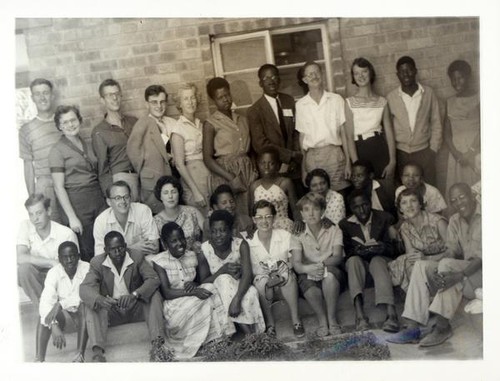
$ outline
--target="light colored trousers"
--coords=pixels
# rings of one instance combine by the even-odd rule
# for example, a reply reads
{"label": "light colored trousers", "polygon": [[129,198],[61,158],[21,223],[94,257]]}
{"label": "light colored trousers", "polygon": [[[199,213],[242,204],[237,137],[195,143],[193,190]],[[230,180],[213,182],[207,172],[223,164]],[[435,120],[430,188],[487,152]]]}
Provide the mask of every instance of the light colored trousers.
{"label": "light colored trousers", "polygon": [[[448,289],[436,292],[435,286],[432,283],[432,275],[437,268],[437,272],[446,272],[450,271],[455,272],[462,271],[469,265],[470,261],[448,258],[443,258],[438,262],[430,260],[421,260],[416,262],[413,269],[408,290],[406,297],[404,310],[402,316],[424,325],[428,324],[429,313],[432,312],[440,315],[449,320],[453,317],[460,303],[463,296],[470,299],[474,299],[474,290],[482,285],[482,272],[481,270],[472,275],[465,280],[454,285]],[[431,303],[431,297],[435,294],[434,298]]]}

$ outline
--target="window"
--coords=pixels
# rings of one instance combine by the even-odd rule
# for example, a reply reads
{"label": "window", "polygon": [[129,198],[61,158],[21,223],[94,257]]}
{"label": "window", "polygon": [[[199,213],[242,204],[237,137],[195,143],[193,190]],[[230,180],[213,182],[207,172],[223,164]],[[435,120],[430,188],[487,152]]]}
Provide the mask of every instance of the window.
{"label": "window", "polygon": [[246,109],[262,95],[262,90],[258,83],[257,73],[260,66],[266,63],[276,64],[280,71],[281,82],[280,91],[291,95],[297,99],[304,95],[304,91],[299,84],[297,75],[300,68],[306,61],[316,61],[322,66],[328,90],[332,91],[332,75],[330,66],[325,63],[330,61],[326,26],[322,24],[312,24],[273,30],[269,30],[239,35],[216,37],[213,42],[213,54],[216,75],[226,78],[230,84],[234,102],[238,109]]}

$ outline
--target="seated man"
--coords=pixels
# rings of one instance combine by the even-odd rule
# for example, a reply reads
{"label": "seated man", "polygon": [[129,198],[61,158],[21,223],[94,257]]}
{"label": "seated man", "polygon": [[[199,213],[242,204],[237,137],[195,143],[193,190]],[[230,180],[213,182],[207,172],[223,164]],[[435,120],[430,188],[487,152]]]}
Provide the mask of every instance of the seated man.
{"label": "seated man", "polygon": [[59,246],[58,251],[59,264],[50,269],[45,280],[45,285],[40,300],[39,314],[40,318],[37,341],[37,360],[41,362],[45,361],[45,356],[49,339],[52,334],[53,343],[56,348],[61,349],[66,346],[66,340],[63,332],[67,322],[72,321],[78,328],[77,353],[72,362],[84,362],[84,354],[88,338],[81,301],[79,294],[79,287],[89,269],[89,263],[81,261],[76,243],[69,241],[65,241]]}
{"label": "seated man", "polygon": [[298,275],[298,287],[312,308],[318,320],[319,326],[316,332],[317,336],[322,337],[330,334],[334,336],[342,333],[341,328],[337,320],[336,311],[340,289],[344,279],[344,273],[340,268],[342,260],[342,232],[335,224],[325,228],[320,218],[325,211],[326,201],[322,195],[310,192],[300,199],[297,206],[306,225],[305,231],[293,240],[292,249],[293,266]]}
{"label": "seated man", "polygon": [[104,236],[104,254],[95,256],[90,263],[90,269],[80,287],[80,296],[84,304],[85,316],[94,362],[106,362],[104,351],[108,325],[112,326],[126,323],[146,320],[153,346],[160,346],[165,338],[161,296],[157,290],[160,284],[158,276],[152,267],[140,257],[132,256],[127,253],[127,246],[121,233],[112,230]]}
{"label": "seated man", "polygon": [[[350,180],[354,189],[360,189],[366,192],[371,198],[371,209],[385,211],[395,216],[394,200],[392,197],[392,192],[387,192],[377,180],[373,180],[374,172],[373,165],[369,162],[359,160],[352,164],[352,174]],[[349,213],[353,213],[352,209]]]}
{"label": "seated man", "polygon": [[29,216],[29,220],[23,221],[20,227],[17,242],[18,283],[23,289],[26,294],[38,309],[40,297],[48,270],[58,264],[58,248],[61,243],[66,241],[70,241],[78,244],[77,238],[74,232],[67,227],[50,220],[50,199],[46,198],[41,194],[34,194],[29,197],[25,203]]}
{"label": "seated man", "polygon": [[[447,248],[446,257],[439,261],[423,260],[416,262],[412,273],[402,316],[408,320],[408,328],[387,339],[390,343],[411,343],[420,342],[420,347],[438,346],[452,336],[450,321],[453,317],[463,297],[475,299],[474,290],[481,287],[482,281],[481,211],[468,185],[464,183],[457,183],[450,188],[449,195],[450,205],[458,212],[451,216],[448,227],[447,236]],[[419,327],[428,325],[430,312],[436,316],[436,324],[428,335],[420,341],[426,329]],[[435,294],[434,298],[431,303],[431,297]]]}
{"label": "seated man", "polygon": [[344,249],[347,258],[346,265],[348,277],[349,290],[355,306],[356,330],[364,330],[369,328],[368,322],[363,311],[363,291],[366,279],[366,269],[368,268],[375,284],[375,305],[382,305],[386,308],[387,318],[382,327],[385,332],[398,332],[399,326],[394,300],[393,287],[387,264],[393,256],[394,251],[392,246],[390,230],[393,229],[394,218],[384,211],[372,210],[369,196],[361,190],[354,190],[349,196],[349,206],[353,213],[351,217],[341,220],[339,226],[343,232]]}
{"label": "seated man", "polygon": [[104,251],[104,238],[105,234],[111,231],[118,231],[123,235],[128,248],[131,253],[144,256],[151,254],[157,254],[159,249],[159,236],[157,228],[152,216],[152,212],[148,206],[140,203],[131,202],[131,191],[127,182],[123,181],[117,181],[110,186],[106,191],[106,199],[107,203],[110,207],[102,212],[95,220],[94,227],[95,253],[101,255]]}

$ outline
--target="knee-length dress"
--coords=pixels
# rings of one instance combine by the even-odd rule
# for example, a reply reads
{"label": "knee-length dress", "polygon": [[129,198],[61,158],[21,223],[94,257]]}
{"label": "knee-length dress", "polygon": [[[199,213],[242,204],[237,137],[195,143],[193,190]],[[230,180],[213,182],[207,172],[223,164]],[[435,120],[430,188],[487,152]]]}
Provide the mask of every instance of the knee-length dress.
{"label": "knee-length dress", "polygon": [[[257,180],[258,174],[248,154],[250,147],[250,135],[247,120],[244,116],[234,113],[232,115],[232,119],[219,111],[215,111],[206,121],[215,129],[214,142],[214,153],[215,159],[220,166],[233,175],[238,176],[248,189],[253,181]],[[249,214],[248,199],[248,191],[235,194],[238,211],[243,214]],[[228,183],[225,179],[211,172],[210,179],[210,192],[212,193],[219,185]]]}
{"label": "knee-length dress", "polygon": [[[457,150],[463,153],[467,152],[480,133],[480,119],[479,94],[468,97],[459,97],[453,96],[447,100],[447,116],[450,122],[452,134],[453,143]],[[450,153],[448,161],[448,166],[446,186],[447,192],[453,184],[460,182],[465,182],[471,186],[475,184],[480,178],[479,174],[475,173],[471,166],[461,166]]]}
{"label": "knee-length dress", "polygon": [[[256,333],[262,333],[265,329],[265,324],[259,302],[257,290],[252,286],[250,286],[243,298],[241,304],[241,313],[236,317],[229,317],[233,322],[251,325],[255,323]],[[225,263],[241,263],[240,256],[240,246],[243,240],[240,238],[233,238],[231,246],[231,253],[224,259],[219,258],[215,253],[214,249],[208,240],[202,244],[202,252],[206,259],[212,274],[216,273]],[[217,277],[213,283],[221,298],[225,309],[225,313],[228,315],[229,307],[238,290],[239,280],[234,279],[230,274],[222,274]]]}
{"label": "knee-length dress", "polygon": [[255,202],[262,200],[267,200],[273,204],[277,212],[274,220],[273,227],[275,229],[282,229],[287,231],[292,232],[293,228],[293,222],[288,216],[288,198],[286,194],[283,189],[276,184],[272,184],[270,188],[266,189],[264,186],[260,185],[255,189],[254,194],[254,198]]}
{"label": "knee-length dress", "polygon": [[[193,358],[202,344],[219,338],[225,334],[230,335],[236,331],[234,325],[228,318],[221,300],[213,284],[203,284],[199,286],[213,293],[211,297],[203,300],[195,296],[187,296],[163,301],[163,313],[165,318],[166,334],[166,346],[174,351],[174,355],[178,359]],[[175,289],[183,289],[186,282],[194,280],[196,275],[197,260],[195,252],[188,251],[180,258],[176,258],[167,251],[154,256],[152,261],[165,270],[171,287]]]}

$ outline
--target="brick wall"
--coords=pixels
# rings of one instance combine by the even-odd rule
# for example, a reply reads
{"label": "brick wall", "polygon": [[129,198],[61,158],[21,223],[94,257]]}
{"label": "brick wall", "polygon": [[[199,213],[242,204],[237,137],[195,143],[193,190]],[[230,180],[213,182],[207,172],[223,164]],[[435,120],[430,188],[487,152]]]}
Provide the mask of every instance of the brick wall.
{"label": "brick wall", "polygon": [[[30,62],[30,69],[26,76],[18,76],[18,87],[27,86],[34,77],[46,77],[53,80],[59,92],[58,102],[79,104],[85,120],[84,135],[89,135],[91,129],[102,117],[102,110],[97,91],[100,82],[109,77],[115,78],[122,84],[124,95],[124,110],[139,117],[144,112],[143,91],[150,84],[163,84],[169,93],[174,93],[180,83],[191,81],[196,83],[203,94],[199,117],[204,118],[209,111],[207,98],[203,90],[207,79],[214,75],[209,35],[238,33],[322,21],[326,23],[329,36],[331,64],[335,91],[346,97],[355,91],[350,79],[350,64],[355,57],[364,56],[374,64],[378,78],[374,88],[383,95],[398,85],[394,64],[400,56],[408,54],[416,60],[419,71],[419,80],[435,88],[439,97],[444,99],[453,93],[445,70],[450,62],[458,58],[467,59],[472,65],[475,73],[479,72],[479,20],[475,18],[356,18],[307,19],[303,18],[194,19],[188,18],[166,19],[17,19],[17,28],[24,30]],[[177,115],[178,111],[170,100],[168,115]]]}

